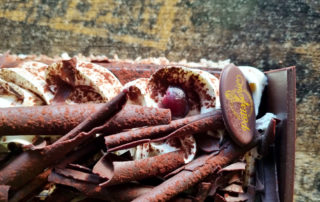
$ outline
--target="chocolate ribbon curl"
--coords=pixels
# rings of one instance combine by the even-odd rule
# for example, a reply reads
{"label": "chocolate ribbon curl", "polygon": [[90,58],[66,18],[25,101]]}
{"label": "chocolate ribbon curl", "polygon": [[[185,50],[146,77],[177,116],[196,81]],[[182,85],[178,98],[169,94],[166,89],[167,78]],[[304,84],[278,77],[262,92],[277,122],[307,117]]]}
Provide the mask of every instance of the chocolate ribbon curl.
{"label": "chocolate ribbon curl", "polygon": [[[151,191],[135,199],[134,201],[144,201],[148,202],[157,201],[165,201],[170,199],[179,193],[193,186],[215,172],[218,169],[230,163],[236,159],[243,155],[249,150],[255,146],[261,141],[261,137],[256,136],[254,140],[250,144],[245,147],[240,147],[230,141],[226,142],[218,154],[214,155],[207,155],[197,159],[188,164],[177,174],[151,190]],[[272,120],[269,125],[269,128],[272,128],[274,133],[275,131],[276,120]],[[269,132],[265,135],[271,135]]]}
{"label": "chocolate ribbon curl", "polygon": [[98,199],[102,199],[104,200],[108,199],[108,201],[130,201],[139,196],[149,192],[152,188],[153,187],[140,185],[132,183],[109,187],[102,187],[96,184],[90,183],[85,182],[63,176],[55,172],[52,172],[49,176],[48,180],[55,183],[70,186],[75,188],[87,196]]}
{"label": "chocolate ribbon curl", "polygon": [[[28,107],[0,108],[0,135],[51,135],[64,134],[68,132],[79,124],[92,114],[102,109],[105,104],[80,104],[70,105],[61,104],[57,105],[40,106]],[[144,107],[135,105],[126,105],[123,110],[110,121],[104,133],[118,132],[124,129],[149,125],[164,124],[171,122],[171,115],[170,110]]]}
{"label": "chocolate ribbon curl", "polygon": [[[164,135],[184,126],[187,128],[182,129],[184,134],[185,129],[194,131],[195,127],[199,128],[196,123],[195,125],[185,126],[187,124],[191,124],[198,121],[201,123],[203,122],[199,121],[209,117],[213,121],[215,126],[219,127],[220,125],[223,126],[222,118],[220,109],[215,111],[202,114],[171,121],[168,125],[161,125],[144,128],[128,131],[122,132],[117,134],[111,135],[105,137],[105,143],[107,147],[113,150],[117,150],[116,148],[111,148],[119,145],[129,144],[125,146],[127,147],[135,145],[135,141],[142,140],[147,140],[159,138]],[[169,137],[164,137],[165,139]],[[143,141],[146,142],[148,141]],[[143,142],[138,142],[141,143]]]}
{"label": "chocolate ribbon curl", "polygon": [[30,150],[23,153],[11,162],[3,167],[0,171],[0,184],[10,185],[12,189],[16,190],[43,171],[44,169],[60,160],[77,146],[85,142],[86,140],[102,130],[103,126],[97,127],[103,124],[121,110],[125,104],[127,100],[126,92],[121,92],[120,94],[107,103],[103,105],[100,110],[96,112],[87,118],[71,131],[51,145],[40,148],[35,148],[34,150]]}
{"label": "chocolate ribbon curl", "polygon": [[93,169],[93,173],[97,174],[101,177],[109,179],[99,185],[103,187],[108,186],[135,181],[155,176],[160,176],[172,171],[180,166],[184,164],[184,159],[185,155],[183,151],[175,151],[160,155],[139,160],[129,161],[112,161],[112,158],[108,154],[100,159]]}

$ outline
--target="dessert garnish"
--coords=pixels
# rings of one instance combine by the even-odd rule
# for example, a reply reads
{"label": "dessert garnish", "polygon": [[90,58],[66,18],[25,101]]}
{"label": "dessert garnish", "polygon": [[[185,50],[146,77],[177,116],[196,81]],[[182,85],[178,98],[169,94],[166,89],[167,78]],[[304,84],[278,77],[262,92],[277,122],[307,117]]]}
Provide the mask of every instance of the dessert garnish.
{"label": "dessert garnish", "polygon": [[54,143],[45,147],[35,148],[27,151],[18,156],[18,157],[8,164],[1,168],[0,177],[0,184],[9,185],[11,189],[16,190],[30,180],[40,173],[45,169],[58,161],[75,147],[83,143],[89,138],[104,129],[100,125],[113,117],[122,108],[126,101],[126,92],[121,92],[120,94],[107,103],[96,112],[88,117],[73,129]]}
{"label": "dessert garnish", "polygon": [[[80,57],[69,60],[64,60],[40,67],[35,63],[35,69],[29,68],[32,63],[21,60],[9,71],[6,66],[15,62],[5,62],[3,73],[10,72],[11,77],[0,75],[3,80],[0,98],[13,101],[10,108],[0,109],[0,131],[4,138],[13,135],[35,135],[35,140],[16,156],[9,156],[0,167],[0,199],[15,201],[28,200],[36,196],[43,200],[56,201],[86,198],[113,201],[149,201],[192,200],[239,201],[252,200],[258,195],[264,199],[277,199],[277,189],[269,186],[277,187],[276,168],[275,163],[262,158],[255,167],[255,159],[275,151],[268,146],[275,140],[275,128],[277,121],[274,114],[267,114],[256,121],[263,89],[267,82],[264,74],[251,67],[237,67],[231,64],[219,71],[214,70],[214,75],[207,72],[210,68],[195,69],[196,64],[183,65],[179,64],[167,64],[166,60],[156,64],[144,62],[137,65],[130,61],[109,60],[93,58],[91,62],[87,58]],[[153,74],[148,78],[140,78],[121,84],[113,74],[103,67],[108,67],[118,72],[127,65],[133,68],[143,67],[140,76]],[[34,82],[21,82],[21,71],[27,71],[31,74],[40,73],[34,77],[49,93],[45,94]],[[64,135],[57,140],[45,141],[53,135]],[[269,182],[261,178],[261,172],[268,176]],[[25,97],[31,97],[32,102],[26,102]],[[46,107],[34,105],[48,104]],[[32,106],[30,107],[12,107],[13,106]]]}
{"label": "dessert garnish", "polygon": [[[105,104],[95,104],[91,103],[89,104],[84,104],[68,105],[64,104],[27,107],[22,107],[0,108],[0,133],[8,135],[51,135],[64,134],[68,132],[79,124],[92,114],[100,110]],[[170,110],[166,109],[145,107],[134,105],[126,105],[123,110],[110,121],[103,132],[108,133],[136,127],[151,125],[156,125],[169,123],[171,120],[171,115]]]}
{"label": "dessert garnish", "polygon": [[244,76],[238,67],[231,64],[225,67],[222,72],[220,80],[220,97],[223,115],[226,127],[230,135],[235,142],[240,145],[244,146],[248,144],[252,141],[255,131],[255,111],[252,96],[250,92],[250,88],[248,83]]}

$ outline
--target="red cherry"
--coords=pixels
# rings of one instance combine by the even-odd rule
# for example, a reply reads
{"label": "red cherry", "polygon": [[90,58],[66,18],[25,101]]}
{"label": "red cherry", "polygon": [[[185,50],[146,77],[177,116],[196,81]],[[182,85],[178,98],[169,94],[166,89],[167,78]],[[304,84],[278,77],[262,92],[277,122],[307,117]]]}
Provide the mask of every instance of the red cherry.
{"label": "red cherry", "polygon": [[172,114],[173,118],[179,118],[183,117],[189,112],[189,108],[187,98],[185,93],[182,89],[177,87],[169,86],[164,97],[163,98],[161,104],[160,102],[160,107],[162,108],[166,108],[170,109]]}

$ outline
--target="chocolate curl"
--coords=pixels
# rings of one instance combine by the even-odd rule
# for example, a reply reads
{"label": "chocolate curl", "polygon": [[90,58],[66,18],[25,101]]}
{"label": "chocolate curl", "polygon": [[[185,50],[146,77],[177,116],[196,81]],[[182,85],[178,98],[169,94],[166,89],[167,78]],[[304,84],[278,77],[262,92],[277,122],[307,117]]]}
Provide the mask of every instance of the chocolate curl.
{"label": "chocolate curl", "polygon": [[88,117],[93,113],[100,110],[103,106],[103,104],[79,104],[75,105],[51,105],[45,106],[23,107],[1,108],[0,111],[0,117],[1,121],[0,126],[0,133],[4,135],[20,135],[41,134],[46,135],[55,134],[63,134],[69,131],[83,121],[87,117]]}
{"label": "chocolate curl", "polygon": [[[61,104],[57,105],[40,106],[28,107],[0,108],[0,136],[3,135],[49,135],[65,134],[74,128],[92,114],[102,109],[105,104],[82,104],[68,105]],[[119,131],[122,129],[150,125],[165,124],[171,122],[171,117],[170,110],[166,109],[160,109],[143,107],[139,106],[128,105],[108,124],[108,128],[105,132]]]}
{"label": "chocolate curl", "polygon": [[224,123],[223,123],[221,111],[219,110],[220,111],[215,111],[215,112],[212,116],[196,121],[193,122],[182,127],[166,136],[152,140],[152,142],[160,142],[170,138],[183,136],[190,135],[207,131],[211,129],[220,129],[224,127]]}
{"label": "chocolate curl", "polygon": [[51,145],[24,152],[15,159],[0,170],[0,184],[10,185],[12,189],[17,189],[26,183],[40,173],[47,167],[62,159],[68,153],[94,135],[102,130],[104,127],[97,127],[109,119],[122,109],[127,99],[126,92],[121,92],[120,94],[104,105],[101,109],[90,116],[67,134]]}
{"label": "chocolate curl", "polygon": [[110,121],[105,127],[103,131],[104,134],[109,134],[117,132],[119,132],[124,129],[128,129],[146,126],[158,125],[163,124],[167,124],[171,122],[171,111],[168,109],[155,108],[138,106],[139,105],[128,105],[114,117]]}
{"label": "chocolate curl", "polygon": [[51,173],[51,169],[47,169],[47,170],[40,174],[31,181],[16,192],[14,194],[10,199],[10,202],[17,202],[22,201],[29,198],[31,196],[38,191],[40,191],[43,186],[47,183],[47,179],[50,173]]}
{"label": "chocolate curl", "polygon": [[144,139],[149,141],[149,139],[155,138],[159,138],[161,135],[169,133],[174,131],[175,130],[193,122],[209,117],[214,116],[214,114],[219,113],[215,111],[203,114],[193,116],[171,121],[168,125],[161,125],[144,128],[133,130],[123,132],[105,137],[105,143],[108,148],[111,148],[119,145],[123,145],[129,143],[130,145],[135,143],[133,142],[135,141]]}
{"label": "chocolate curl", "polygon": [[8,200],[8,194],[10,187],[11,186],[4,185],[0,185],[0,201],[3,202],[7,202]]}
{"label": "chocolate curl", "polygon": [[251,148],[257,144],[257,140],[255,142],[245,149],[238,146],[231,142],[227,142],[225,146],[217,155],[207,156],[197,159],[193,161],[189,164],[180,172],[176,175],[167,180],[158,186],[154,188],[148,193],[137,198],[133,201],[165,201],[170,199],[179,193],[193,186],[215,172],[218,168],[226,165],[234,160],[238,158]]}
{"label": "chocolate curl", "polygon": [[[230,163],[236,159],[243,155],[252,148],[258,144],[261,139],[270,139],[263,136],[255,136],[254,140],[250,144],[245,147],[239,147],[234,143],[229,141],[225,143],[220,152],[216,155],[210,155],[204,156],[193,161],[185,166],[183,170],[177,174],[156,187],[154,188],[148,193],[137,198],[133,201],[165,201],[170,199],[179,193],[193,186],[215,172],[218,168],[223,167]],[[274,128],[276,123],[274,120],[269,123],[269,128]],[[266,133],[267,136],[275,134]]]}
{"label": "chocolate curl", "polygon": [[49,175],[49,181],[59,184],[70,186],[75,188],[87,196],[98,199],[101,199],[111,201],[130,201],[137,197],[150,191],[152,187],[148,186],[145,186],[132,183],[130,184],[125,184],[117,186],[107,187],[102,187],[98,185],[84,182],[70,178],[64,177],[54,172]]}
{"label": "chocolate curl", "polygon": [[116,161],[112,162],[112,159],[107,155],[101,158],[98,162],[93,168],[93,172],[104,178],[108,178],[108,181],[102,183],[99,185],[103,187],[107,186],[135,181],[143,179],[150,177],[162,175],[166,174],[184,164],[184,158],[185,154],[181,151],[175,151],[152,157],[148,158],[139,160],[131,161]]}

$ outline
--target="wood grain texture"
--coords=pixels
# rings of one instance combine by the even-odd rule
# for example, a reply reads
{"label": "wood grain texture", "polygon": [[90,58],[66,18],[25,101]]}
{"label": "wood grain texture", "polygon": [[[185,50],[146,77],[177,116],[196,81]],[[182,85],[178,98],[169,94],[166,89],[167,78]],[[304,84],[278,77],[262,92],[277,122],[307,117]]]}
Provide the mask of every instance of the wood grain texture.
{"label": "wood grain texture", "polygon": [[230,58],[235,64],[256,66],[262,70],[266,70],[295,65],[297,66],[297,143],[295,197],[295,201],[319,201],[320,195],[320,172],[319,168],[320,142],[320,23],[320,2],[316,0],[293,0],[283,1],[245,0],[241,1],[225,0],[204,0],[200,1],[188,0],[134,0],[130,1],[120,0],[18,0],[12,1],[0,0],[0,53],[9,50],[13,53],[58,55],[67,51],[70,55],[81,53],[86,55],[95,54],[104,54],[110,57],[116,54],[121,58],[152,57],[164,56],[175,61],[183,59],[197,61],[202,58],[216,60]]}

